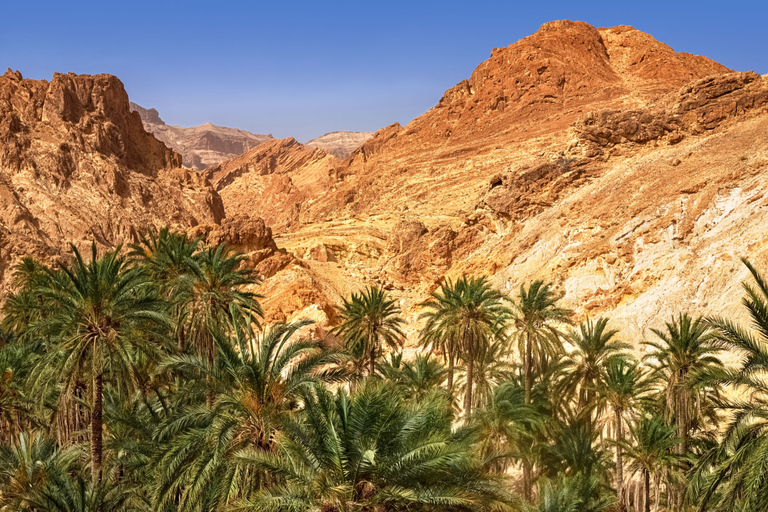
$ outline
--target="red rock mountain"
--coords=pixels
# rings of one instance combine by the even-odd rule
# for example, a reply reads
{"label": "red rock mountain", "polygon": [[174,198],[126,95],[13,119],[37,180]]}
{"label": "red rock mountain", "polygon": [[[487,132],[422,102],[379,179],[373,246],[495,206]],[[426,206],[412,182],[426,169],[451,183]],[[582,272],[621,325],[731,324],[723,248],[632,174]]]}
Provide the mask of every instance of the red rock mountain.
{"label": "red rock mountain", "polygon": [[747,256],[760,268],[768,270],[768,180],[768,80],[754,73],[736,73],[707,58],[681,53],[630,27],[595,28],[581,22],[558,21],[505,48],[497,49],[463,81],[447,91],[437,105],[405,126],[395,123],[378,131],[344,161],[290,139],[269,141],[197,175],[178,169],[179,157],[142,130],[138,114],[130,114],[123,86],[114,77],[58,75],[50,82],[23,80],[13,72],[0,79],[0,216],[3,240],[0,264],[4,272],[13,256],[33,250],[55,256],[66,241],[96,239],[105,246],[130,238],[138,226],[170,224],[188,228],[212,242],[226,240],[250,252],[252,265],[268,277],[260,288],[268,321],[310,316],[324,326],[334,324],[334,303],[366,284],[382,284],[398,298],[406,314],[417,319],[418,305],[444,278],[465,272],[489,275],[496,286],[513,295],[521,284],[539,278],[553,281],[581,317],[608,314],[629,341],[639,341],[674,312],[739,314],[740,282],[748,276],[738,257]]}
{"label": "red rock mountain", "polygon": [[[768,237],[762,228],[768,220],[768,186],[763,177],[768,168],[768,83],[755,73],[735,73],[708,58],[681,53],[630,27],[596,28],[580,22],[560,21],[544,24],[537,33],[496,51],[465,80],[447,91],[437,105],[404,127],[397,124],[381,129],[342,163],[329,170],[326,185],[290,197],[293,220],[276,229],[276,243],[307,263],[302,267],[288,267],[263,283],[266,309],[275,319],[306,315],[333,322],[332,303],[367,283],[379,283],[392,290],[409,316],[418,314],[417,304],[445,277],[467,272],[489,274],[496,285],[513,294],[520,284],[537,278],[553,280],[580,315],[610,314],[628,338],[640,340],[675,311],[739,313],[740,283],[747,275],[738,258],[745,255],[768,270]],[[226,210],[242,208],[249,189],[245,185],[236,196],[222,193]],[[285,212],[284,205],[261,190],[258,213],[278,204],[276,211]],[[291,168],[276,165],[269,173],[293,180]],[[239,187],[236,177],[227,187]]]}

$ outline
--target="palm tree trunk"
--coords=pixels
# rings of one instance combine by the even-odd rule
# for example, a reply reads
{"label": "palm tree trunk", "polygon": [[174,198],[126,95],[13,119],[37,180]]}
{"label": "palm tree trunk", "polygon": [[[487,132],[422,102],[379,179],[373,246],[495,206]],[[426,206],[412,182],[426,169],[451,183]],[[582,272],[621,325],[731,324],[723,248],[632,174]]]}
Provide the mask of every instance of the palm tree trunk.
{"label": "palm tree trunk", "polygon": [[448,365],[447,386],[448,390],[451,395],[453,390],[454,370],[454,355],[451,351],[448,356]]}
{"label": "palm tree trunk", "polygon": [[206,376],[206,385],[207,389],[206,398],[206,405],[208,409],[212,408],[214,400],[214,393],[212,387],[212,381],[210,372],[213,370],[214,362],[214,349],[213,338],[208,332],[206,335],[206,348],[209,370]]}
{"label": "palm tree trunk", "polygon": [[527,405],[531,405],[532,387],[533,376],[532,373],[532,346],[530,333],[526,333],[524,368],[525,402]]}
{"label": "palm tree trunk", "polygon": [[655,490],[655,495],[654,512],[659,512],[660,492],[660,480],[657,476],[657,478],[654,478]]}
{"label": "palm tree trunk", "polygon": [[94,488],[101,483],[102,474],[101,472],[103,448],[103,417],[102,413],[103,407],[103,379],[98,338],[94,337],[93,341],[92,358],[93,400],[93,408],[91,416],[91,471],[92,481]]}
{"label": "palm tree trunk", "polygon": [[650,512],[650,475],[648,470],[644,468],[643,472],[644,482],[644,496],[643,505],[644,512]]}
{"label": "palm tree trunk", "polygon": [[623,458],[621,442],[623,442],[623,429],[621,413],[621,409],[616,409],[616,437],[617,441],[616,452],[616,478],[617,494],[619,503],[622,504],[624,500],[623,464]]}
{"label": "palm tree trunk", "polygon": [[472,392],[474,376],[474,359],[473,354],[467,354],[469,355],[467,363],[467,377],[465,397],[464,404],[464,412],[466,417],[468,418],[471,416],[472,404]]}
{"label": "palm tree trunk", "polygon": [[375,347],[376,346],[372,347],[370,353],[369,372],[369,376],[373,377],[375,374],[375,359],[376,361],[375,352]]}
{"label": "palm tree trunk", "polygon": [[532,498],[532,466],[530,462],[526,456],[523,460],[523,492],[524,498],[526,502],[530,503]]}

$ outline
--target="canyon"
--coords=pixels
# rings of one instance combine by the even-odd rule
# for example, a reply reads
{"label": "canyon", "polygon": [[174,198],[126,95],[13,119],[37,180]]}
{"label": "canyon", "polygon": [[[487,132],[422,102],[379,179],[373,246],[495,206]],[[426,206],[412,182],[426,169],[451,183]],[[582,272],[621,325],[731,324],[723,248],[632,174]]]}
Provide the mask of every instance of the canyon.
{"label": "canyon", "polygon": [[317,336],[335,324],[335,305],[352,292],[372,283],[392,292],[409,320],[409,339],[414,343],[421,303],[446,279],[467,273],[488,275],[494,285],[514,298],[520,286],[537,278],[553,281],[579,319],[608,315],[626,340],[638,345],[675,312],[741,317],[741,283],[749,275],[739,258],[745,257],[767,273],[768,184],[768,77],[729,69],[705,57],[681,53],[630,26],[596,28],[581,22],[555,21],[507,47],[497,49],[464,80],[445,92],[436,106],[404,126],[395,123],[371,134],[329,135],[321,143],[269,138],[217,162],[201,158],[194,172],[169,142],[167,146],[145,131],[148,117],[161,122],[157,111],[132,112],[120,80],[109,76],[56,75],[50,82],[27,80],[9,70],[0,80],[0,237],[0,286],[9,287],[9,267],[23,255],[30,254],[52,261],[63,256],[70,242],[80,247],[94,239],[102,248],[132,241],[143,228],[168,224],[216,243],[224,240],[249,254],[249,263],[265,277],[259,288],[267,322],[309,318],[317,321]]}

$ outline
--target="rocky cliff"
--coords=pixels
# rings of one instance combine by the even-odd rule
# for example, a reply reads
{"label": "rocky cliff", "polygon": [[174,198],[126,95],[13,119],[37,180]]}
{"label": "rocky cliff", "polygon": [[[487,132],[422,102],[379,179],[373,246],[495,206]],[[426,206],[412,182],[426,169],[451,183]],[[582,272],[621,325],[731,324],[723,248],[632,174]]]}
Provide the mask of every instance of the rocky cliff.
{"label": "rocky cliff", "polygon": [[114,247],[118,244],[135,240],[138,230],[154,226],[170,225],[180,229],[206,224],[218,224],[224,216],[222,200],[204,176],[181,168],[181,157],[145,131],[138,113],[130,112],[128,98],[121,81],[110,75],[55,74],[51,81],[24,79],[19,72],[7,71],[0,79],[0,286],[8,281],[9,266],[21,256],[32,254],[51,262],[67,251],[70,243],[82,247],[94,240],[102,247]]}
{"label": "rocky cliff", "polygon": [[208,123],[194,127],[169,126],[160,117],[156,109],[146,109],[134,103],[130,103],[131,110],[139,113],[145,129],[170,148],[182,156],[182,162],[185,167],[202,170],[208,167],[236,157],[262,143],[273,139],[272,135],[255,134],[242,130],[218,126]]}
{"label": "rocky cliff", "polygon": [[[418,306],[444,277],[467,272],[489,274],[496,285],[513,295],[522,283],[540,278],[554,281],[581,318],[609,314],[628,339],[639,342],[674,312],[740,314],[740,283],[747,275],[738,258],[745,255],[768,273],[768,237],[762,229],[768,219],[765,173],[768,169],[768,112],[766,108],[766,79],[753,73],[736,73],[707,58],[681,53],[630,27],[596,28],[580,22],[557,21],[543,25],[538,32],[505,48],[497,49],[468,78],[446,92],[436,106],[404,127],[397,124],[382,129],[330,172],[327,184],[303,195],[292,209],[297,215],[287,229],[276,229],[276,243],[304,261],[304,266],[289,266],[264,283],[264,295],[283,299],[265,304],[276,319],[308,314],[333,323],[332,302],[365,284],[378,283],[393,291],[409,317],[416,318]],[[259,200],[271,205],[269,194]],[[224,195],[225,208],[233,208]]]}

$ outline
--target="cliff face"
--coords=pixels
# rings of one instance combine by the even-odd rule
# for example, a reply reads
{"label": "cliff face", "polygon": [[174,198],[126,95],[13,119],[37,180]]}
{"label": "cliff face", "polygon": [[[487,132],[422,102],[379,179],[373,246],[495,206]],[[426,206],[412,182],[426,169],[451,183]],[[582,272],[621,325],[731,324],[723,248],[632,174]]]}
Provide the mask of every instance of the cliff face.
{"label": "cliff face", "polygon": [[50,82],[24,79],[20,73],[8,70],[0,79],[0,240],[0,283],[7,281],[9,265],[19,256],[33,254],[50,260],[67,251],[69,242],[82,247],[94,240],[104,248],[135,239],[137,230],[169,224],[178,228],[221,222],[224,212],[222,201],[205,177],[180,168],[182,158],[144,130],[139,114],[130,112],[128,98],[120,80],[108,75],[56,74]]}
{"label": "cliff face", "polygon": [[390,289],[411,319],[417,318],[418,306],[444,277],[466,272],[490,275],[496,285],[513,295],[521,284],[539,278],[554,281],[565,294],[565,304],[576,309],[580,317],[609,314],[628,339],[639,341],[674,312],[740,314],[740,283],[747,275],[738,258],[745,255],[768,272],[768,237],[763,230],[768,212],[764,174],[768,169],[768,113],[766,109],[766,79],[752,73],[735,73],[704,57],[683,54],[630,27],[594,28],[581,22],[546,23],[536,34],[494,52],[467,79],[445,93],[439,104],[404,127],[395,124],[379,131],[332,171],[328,186],[303,195],[296,219],[287,230],[276,230],[276,243],[304,261],[304,267],[291,266],[264,282],[264,295],[285,298],[278,303],[267,301],[267,311],[279,318],[311,314],[333,323],[332,302],[365,284],[378,283]]}
{"label": "cliff face", "polygon": [[272,135],[255,134],[242,130],[218,126],[208,123],[199,126],[187,128],[167,125],[160,117],[156,109],[146,109],[134,103],[130,103],[131,110],[139,113],[145,129],[170,148],[182,155],[182,162],[185,167],[201,170],[239,156],[254,147],[262,143],[273,139]]}

